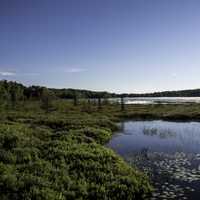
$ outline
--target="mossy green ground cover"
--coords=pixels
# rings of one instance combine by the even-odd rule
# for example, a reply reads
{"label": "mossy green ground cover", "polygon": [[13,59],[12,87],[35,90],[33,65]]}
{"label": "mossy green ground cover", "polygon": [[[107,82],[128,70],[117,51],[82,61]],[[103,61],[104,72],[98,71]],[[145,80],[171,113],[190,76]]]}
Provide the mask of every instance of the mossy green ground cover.
{"label": "mossy green ground cover", "polygon": [[138,106],[127,106],[125,111],[121,112],[119,105],[104,105],[102,109],[98,110],[97,106],[83,103],[75,108],[70,102],[62,100],[54,102],[53,109],[48,113],[42,110],[39,102],[27,102],[22,105],[18,105],[14,108],[2,108],[0,112],[0,192],[0,199],[5,200],[31,199],[40,200],[46,199],[51,200],[57,199],[61,200],[82,199],[117,200],[147,199],[152,190],[147,177],[136,169],[129,166],[117,155],[111,150],[103,145],[111,138],[113,133],[117,128],[116,122],[128,118],[146,118],[187,119],[199,119],[200,113],[200,105],[188,105],[176,106],[170,105]]}

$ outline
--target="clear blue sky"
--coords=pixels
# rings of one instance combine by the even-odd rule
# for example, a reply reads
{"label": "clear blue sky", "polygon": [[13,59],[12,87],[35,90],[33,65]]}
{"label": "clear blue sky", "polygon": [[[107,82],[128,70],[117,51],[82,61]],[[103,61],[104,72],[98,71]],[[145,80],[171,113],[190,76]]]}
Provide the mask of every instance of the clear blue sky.
{"label": "clear blue sky", "polygon": [[145,92],[194,88],[200,88],[200,1],[196,0],[0,0],[0,79],[16,80],[25,84],[30,85],[35,84],[58,88],[66,88],[70,87],[97,90],[104,90],[118,92]]}

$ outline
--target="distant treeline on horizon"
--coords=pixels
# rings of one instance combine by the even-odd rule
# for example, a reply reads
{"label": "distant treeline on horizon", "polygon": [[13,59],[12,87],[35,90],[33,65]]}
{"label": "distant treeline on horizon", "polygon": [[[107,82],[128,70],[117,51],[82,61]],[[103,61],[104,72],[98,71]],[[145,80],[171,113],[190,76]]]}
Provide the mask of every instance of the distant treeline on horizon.
{"label": "distant treeline on horizon", "polygon": [[1,99],[10,98],[27,99],[40,99],[41,96],[44,89],[47,90],[52,93],[55,97],[65,99],[71,99],[75,97],[75,96],[79,98],[118,98],[122,96],[125,97],[200,97],[200,89],[183,90],[177,91],[168,91],[151,93],[137,94],[130,93],[119,94],[106,92],[104,91],[100,92],[87,90],[77,89],[60,89],[48,88],[40,86],[32,86],[28,87],[16,82],[4,80],[0,80],[0,97]]}

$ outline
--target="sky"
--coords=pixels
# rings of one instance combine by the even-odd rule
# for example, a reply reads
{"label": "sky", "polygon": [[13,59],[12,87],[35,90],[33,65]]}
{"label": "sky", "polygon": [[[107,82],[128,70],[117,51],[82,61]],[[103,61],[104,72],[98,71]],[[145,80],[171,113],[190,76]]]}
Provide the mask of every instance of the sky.
{"label": "sky", "polygon": [[175,90],[200,88],[200,1],[196,0],[0,0],[0,79],[6,79],[20,82],[26,85],[39,85],[57,88],[75,88],[115,92],[121,93],[126,92],[138,93],[169,90]]}

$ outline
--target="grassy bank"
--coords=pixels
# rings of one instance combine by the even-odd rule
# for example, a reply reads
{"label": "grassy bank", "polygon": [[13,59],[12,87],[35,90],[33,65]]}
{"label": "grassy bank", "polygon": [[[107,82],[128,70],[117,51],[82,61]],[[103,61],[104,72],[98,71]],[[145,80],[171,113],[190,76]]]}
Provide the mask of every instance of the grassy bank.
{"label": "grassy bank", "polygon": [[0,127],[0,198],[3,200],[33,199],[38,200],[49,199],[47,200],[84,199],[110,199],[114,200],[125,199],[145,199],[151,191],[151,187],[146,176],[135,169],[129,166],[117,155],[111,150],[103,146],[111,137],[117,127],[115,122],[120,120],[120,114],[118,106],[114,106],[106,105],[102,110],[98,110],[96,106],[92,106],[88,107],[84,104],[74,107],[71,103],[63,101],[55,101],[52,110],[47,113],[41,109],[39,102],[27,102],[23,105],[19,104],[14,107],[1,108],[0,115],[1,122]]}

